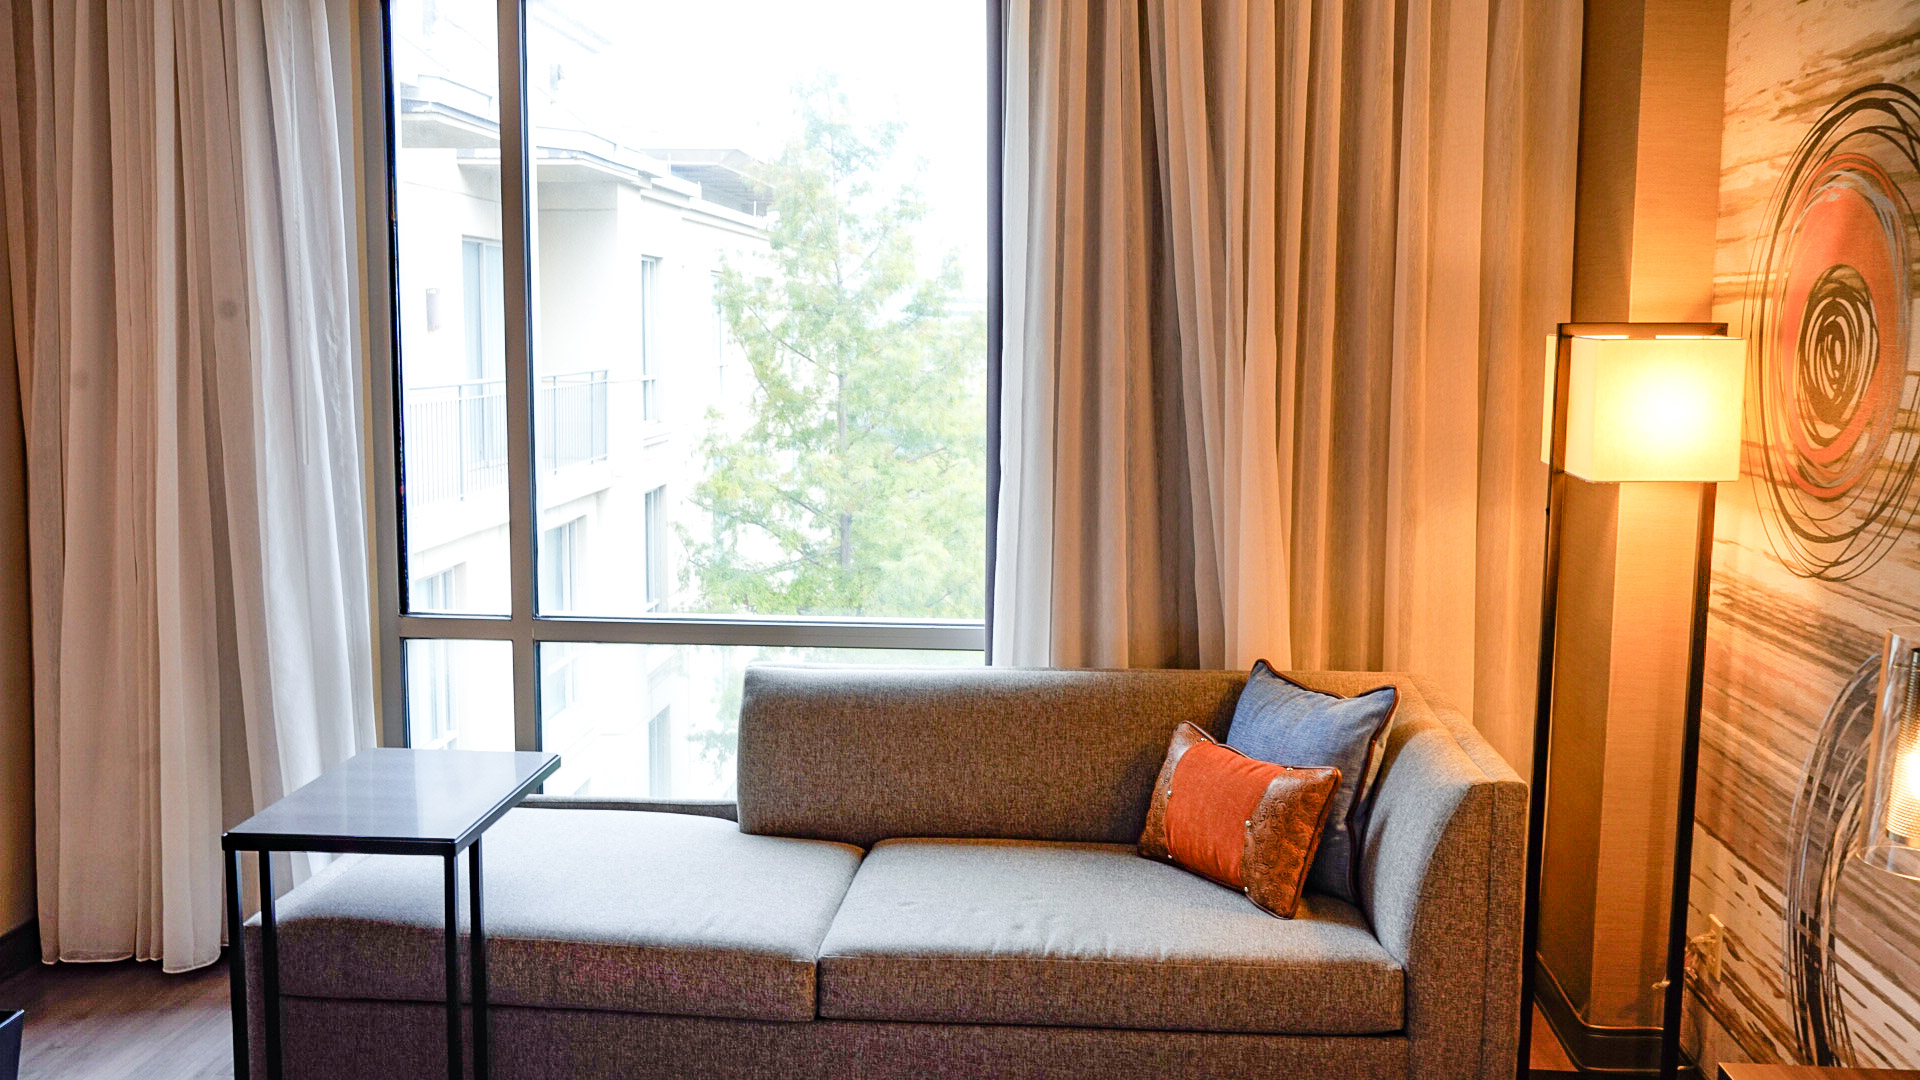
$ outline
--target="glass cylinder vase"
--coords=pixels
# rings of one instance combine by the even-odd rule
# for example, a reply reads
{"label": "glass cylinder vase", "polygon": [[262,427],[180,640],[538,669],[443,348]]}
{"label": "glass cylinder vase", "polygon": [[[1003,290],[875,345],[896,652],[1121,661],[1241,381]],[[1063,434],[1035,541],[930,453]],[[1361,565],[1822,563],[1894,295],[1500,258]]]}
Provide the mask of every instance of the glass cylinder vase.
{"label": "glass cylinder vase", "polygon": [[1888,631],[1883,659],[1879,699],[1869,750],[1859,855],[1868,864],[1907,877],[1920,879],[1920,625],[1897,626]]}

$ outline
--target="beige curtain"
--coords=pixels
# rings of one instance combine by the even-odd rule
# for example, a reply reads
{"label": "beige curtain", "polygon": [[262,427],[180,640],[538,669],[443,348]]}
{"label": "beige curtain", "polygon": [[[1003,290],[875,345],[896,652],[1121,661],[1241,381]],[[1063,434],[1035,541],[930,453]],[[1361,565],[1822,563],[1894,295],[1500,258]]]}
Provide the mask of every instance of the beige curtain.
{"label": "beige curtain", "polygon": [[1005,374],[1002,422],[1003,465],[993,638],[994,662],[1072,666],[1245,666],[1258,656],[1298,668],[1406,669],[1428,673],[1474,713],[1510,759],[1524,765],[1535,637],[1545,470],[1537,462],[1541,342],[1569,305],[1581,6],[1532,0],[1300,0],[1017,0],[1009,5]]}
{"label": "beige curtain", "polygon": [[346,201],[326,13],[320,0],[30,0],[0,26],[0,200],[5,209],[4,260],[26,441],[34,683],[38,912],[47,960],[159,959],[176,971],[216,960],[224,930],[220,830],[373,741],[370,630]]}

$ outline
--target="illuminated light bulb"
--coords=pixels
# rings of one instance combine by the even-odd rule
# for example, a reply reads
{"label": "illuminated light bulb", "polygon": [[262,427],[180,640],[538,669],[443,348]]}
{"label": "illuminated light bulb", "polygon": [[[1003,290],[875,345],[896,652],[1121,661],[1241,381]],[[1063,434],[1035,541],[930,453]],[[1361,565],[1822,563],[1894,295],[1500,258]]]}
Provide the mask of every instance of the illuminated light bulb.
{"label": "illuminated light bulb", "polygon": [[1910,666],[1908,672],[1904,705],[1898,731],[1895,737],[1893,772],[1887,799],[1887,830],[1904,839],[1920,838],[1920,680]]}

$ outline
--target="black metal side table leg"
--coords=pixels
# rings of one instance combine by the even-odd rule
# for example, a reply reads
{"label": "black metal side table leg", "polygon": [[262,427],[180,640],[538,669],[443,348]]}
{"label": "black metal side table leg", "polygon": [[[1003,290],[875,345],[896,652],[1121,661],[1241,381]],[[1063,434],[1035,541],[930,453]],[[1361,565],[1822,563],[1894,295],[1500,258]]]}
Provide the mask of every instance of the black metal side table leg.
{"label": "black metal side table leg", "polygon": [[283,1073],[279,982],[278,978],[277,929],[271,867],[271,852],[261,851],[258,857],[261,903],[261,933],[263,980],[263,1007],[266,1071],[267,1080],[281,1080]]}
{"label": "black metal side table leg", "polygon": [[476,838],[468,848],[470,925],[469,950],[473,1076],[474,1080],[488,1080],[490,1068],[488,993],[482,899],[481,839]]}
{"label": "black metal side table leg", "polygon": [[449,1080],[463,1080],[461,1006],[458,936],[458,857],[455,852],[444,856],[445,942],[445,985],[447,993],[447,1063]]}
{"label": "black metal side table leg", "polygon": [[241,854],[236,850],[226,851],[226,896],[231,1013],[235,1080],[249,1080],[251,1062],[248,1044],[248,1014],[246,1000],[246,967],[244,955],[244,927],[241,904],[242,879]]}

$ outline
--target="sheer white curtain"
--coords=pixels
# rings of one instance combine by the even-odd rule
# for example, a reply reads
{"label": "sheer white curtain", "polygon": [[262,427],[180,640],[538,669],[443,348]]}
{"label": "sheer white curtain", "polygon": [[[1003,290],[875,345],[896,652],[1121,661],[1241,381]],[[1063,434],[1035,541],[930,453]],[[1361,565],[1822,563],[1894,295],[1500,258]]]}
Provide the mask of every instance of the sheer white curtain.
{"label": "sheer white curtain", "polygon": [[223,939],[220,830],[373,741],[371,647],[350,236],[327,13],[322,0],[31,0],[0,29],[0,89],[12,107],[0,121],[6,257],[27,444],[33,622],[39,920],[46,959],[158,958],[172,971],[213,962]]}
{"label": "sheer white curtain", "polygon": [[1568,307],[1580,35],[1580,5],[1509,0],[1307,0],[1279,5],[1259,0],[1011,0],[1008,6],[1007,242],[1000,524],[993,637],[995,662],[1073,666],[1244,666],[1262,655],[1284,666],[1423,670],[1473,710],[1503,751],[1524,762],[1545,481],[1536,459],[1540,344]]}

